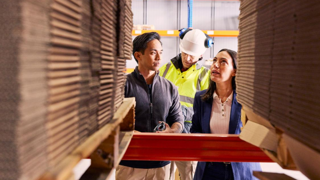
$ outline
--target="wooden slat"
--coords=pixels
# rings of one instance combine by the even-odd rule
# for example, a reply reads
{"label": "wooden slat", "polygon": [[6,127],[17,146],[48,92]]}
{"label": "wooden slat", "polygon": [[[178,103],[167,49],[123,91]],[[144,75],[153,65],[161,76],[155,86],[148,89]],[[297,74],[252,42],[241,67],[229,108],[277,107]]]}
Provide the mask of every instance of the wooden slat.
{"label": "wooden slat", "polygon": [[295,179],[285,174],[281,173],[273,173],[265,172],[255,171],[254,170],[253,175],[261,180],[295,180]]}
{"label": "wooden slat", "polygon": [[119,158],[117,163],[115,164],[119,164],[127,149],[133,136],[133,131],[121,131],[119,137]]}

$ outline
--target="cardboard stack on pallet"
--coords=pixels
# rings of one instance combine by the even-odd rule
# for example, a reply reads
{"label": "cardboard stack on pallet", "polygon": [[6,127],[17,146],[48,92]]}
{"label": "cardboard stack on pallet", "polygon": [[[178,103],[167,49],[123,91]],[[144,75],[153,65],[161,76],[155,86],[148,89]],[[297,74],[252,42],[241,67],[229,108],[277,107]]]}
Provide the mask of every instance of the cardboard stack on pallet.
{"label": "cardboard stack on pallet", "polygon": [[[111,119],[113,109],[115,92],[114,91],[116,88],[115,76],[117,56],[116,57],[117,47],[117,19],[116,14],[118,10],[117,1],[101,1],[101,33],[100,55],[101,57],[101,68],[99,73],[100,79],[100,90],[99,103],[100,107],[107,107],[103,109],[99,108],[99,127],[101,127]],[[108,111],[104,110],[108,109]]]}
{"label": "cardboard stack on pallet", "polygon": [[[126,1],[122,7],[119,1],[96,0],[92,1],[84,0],[80,1],[52,0],[35,1],[27,0],[15,0],[13,1],[5,1],[0,8],[0,21],[2,25],[0,29],[1,37],[0,59],[3,63],[1,67],[0,94],[1,105],[0,118],[1,129],[0,134],[0,158],[1,162],[0,171],[0,179],[35,179],[49,169],[56,166],[69,154],[92,134],[109,122],[123,99],[125,60],[131,58],[127,53],[132,51],[131,40],[127,35],[129,31],[125,31],[125,39],[120,38],[124,34],[119,30],[120,24],[124,21],[131,34],[132,24],[131,1]],[[124,20],[117,18],[120,10],[124,12],[130,10]],[[118,49],[122,50],[128,56],[118,55]]]}
{"label": "cardboard stack on pallet", "polygon": [[0,59],[1,63],[0,72],[0,98],[1,102],[0,119],[0,179],[10,180],[23,179],[30,179],[39,176],[47,167],[47,153],[46,116],[48,109],[46,105],[48,96],[47,73],[47,49],[49,42],[49,18],[47,14],[50,8],[49,7],[48,1],[22,1],[14,0],[2,2],[0,9],[0,21],[1,25],[0,30],[1,35],[0,42]]}
{"label": "cardboard stack on pallet", "polygon": [[[254,114],[249,121],[254,121],[270,130],[265,134],[270,133],[278,136],[273,143],[279,146],[275,149],[264,147],[276,154],[281,153],[280,144],[287,146],[299,170],[312,179],[315,178],[320,178],[319,172],[315,170],[320,164],[320,140],[318,137],[320,126],[319,120],[320,114],[320,106],[317,102],[317,93],[320,89],[318,84],[320,65],[319,57],[320,35],[316,21],[319,14],[317,10],[320,6],[320,2],[296,0],[292,1],[278,0],[242,0],[240,5],[239,44],[238,55],[239,67],[237,73],[237,90],[239,102],[244,106],[244,110],[250,114]],[[305,155],[312,155],[312,167],[306,168],[310,162],[304,162],[304,158],[301,153]],[[251,123],[251,128],[244,128],[245,132],[247,133],[256,131]],[[308,151],[312,151],[307,154],[302,153]],[[289,156],[281,158],[291,158]],[[243,134],[242,138],[246,139]]]}
{"label": "cardboard stack on pallet", "polygon": [[91,8],[91,27],[90,25],[91,37],[90,62],[89,69],[91,76],[89,83],[89,91],[88,109],[89,113],[88,115],[89,117],[87,121],[88,123],[88,131],[89,135],[93,134],[98,128],[98,122],[97,120],[98,116],[97,111],[98,113],[98,107],[100,87],[99,73],[101,69],[101,56],[100,52],[101,42],[101,1],[99,0],[95,0],[97,1],[92,1]]}
{"label": "cardboard stack on pallet", "polygon": [[79,112],[79,132],[78,130],[79,138],[79,143],[83,142],[87,137],[89,133],[89,109],[88,102],[90,99],[90,83],[92,79],[92,74],[90,70],[90,67],[94,66],[91,60],[93,59],[92,53],[93,54],[92,45],[94,41],[92,35],[93,34],[91,30],[92,26],[91,23],[92,19],[91,8],[91,4],[86,0],[82,0],[81,7],[81,33],[83,34],[82,41],[82,45],[80,53],[80,89]]}
{"label": "cardboard stack on pallet", "polygon": [[[120,8],[118,20],[119,20],[118,32],[120,33],[118,41],[119,42],[118,47],[118,58],[115,65],[117,70],[116,73],[116,80],[117,84],[124,84],[126,80],[124,75],[126,71],[126,61],[127,59],[131,59],[133,46],[132,45],[132,33],[133,23],[132,18],[133,20],[133,14],[131,10],[131,6],[132,6],[131,0],[119,0],[119,6]],[[117,109],[122,102],[123,97],[124,99],[124,86],[122,86],[123,88],[119,88],[115,90],[115,109]]]}
{"label": "cardboard stack on pallet", "polygon": [[48,110],[46,128],[47,126],[48,152],[48,159],[49,167],[54,167],[79,144],[79,111],[81,83],[81,59],[85,58],[81,56],[81,50],[83,46],[82,39],[83,36],[81,27],[82,17],[81,13],[82,9],[82,4],[80,1],[75,3],[67,1],[54,0],[50,2],[51,12],[49,16],[50,20],[50,46],[48,46],[48,91],[50,92],[48,98]]}

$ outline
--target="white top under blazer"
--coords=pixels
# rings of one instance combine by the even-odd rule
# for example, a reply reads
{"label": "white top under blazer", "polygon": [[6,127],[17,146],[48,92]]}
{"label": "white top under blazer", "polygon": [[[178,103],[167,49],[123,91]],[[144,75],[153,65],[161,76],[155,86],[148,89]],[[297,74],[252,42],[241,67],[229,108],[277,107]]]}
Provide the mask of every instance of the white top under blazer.
{"label": "white top under blazer", "polygon": [[226,101],[222,103],[221,100],[216,93],[217,92],[214,92],[213,97],[213,101],[211,113],[210,124],[210,129],[212,134],[228,134],[229,129],[229,125],[231,109],[232,102],[233,92],[230,94]]}

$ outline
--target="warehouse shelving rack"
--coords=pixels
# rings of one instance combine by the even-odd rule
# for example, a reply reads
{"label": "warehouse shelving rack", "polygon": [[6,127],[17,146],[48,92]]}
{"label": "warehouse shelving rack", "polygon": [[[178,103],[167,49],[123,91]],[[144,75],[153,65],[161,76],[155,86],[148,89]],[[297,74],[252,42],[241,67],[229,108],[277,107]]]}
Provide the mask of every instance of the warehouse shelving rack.
{"label": "warehouse shelving rack", "polygon": [[[202,31],[211,37],[236,37],[239,35],[239,31],[235,30],[204,30]],[[178,30],[133,30],[132,32],[132,36],[137,36],[144,33],[152,32],[156,32],[161,36],[167,36],[178,37],[180,31]]]}
{"label": "warehouse shelving rack", "polygon": [[[84,143],[79,146],[56,167],[48,171],[39,178],[39,180],[74,180],[73,169],[82,159],[91,158],[91,165],[80,179],[100,179],[98,180],[112,179],[112,175],[121,160],[167,160],[190,161],[231,162],[274,162],[260,148],[250,144],[240,139],[238,135],[191,134],[168,134],[146,133],[133,133],[135,120],[135,98],[125,98],[122,104],[114,115],[113,120],[88,138]],[[269,173],[255,172],[256,177],[276,177]],[[282,178],[287,176],[283,174],[275,174]]]}

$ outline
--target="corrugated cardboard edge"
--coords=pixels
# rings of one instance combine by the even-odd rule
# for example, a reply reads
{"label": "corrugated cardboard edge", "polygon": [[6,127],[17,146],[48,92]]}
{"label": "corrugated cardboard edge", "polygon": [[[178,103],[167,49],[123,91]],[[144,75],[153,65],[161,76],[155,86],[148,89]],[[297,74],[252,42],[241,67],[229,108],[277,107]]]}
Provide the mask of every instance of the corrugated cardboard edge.
{"label": "corrugated cardboard edge", "polygon": [[241,134],[239,135],[240,139],[241,139],[252,144],[261,148],[267,149],[276,152],[277,150],[278,142],[278,138],[277,134],[272,130],[274,129],[270,129],[262,125],[252,121],[248,121],[242,130]]}
{"label": "corrugated cardboard edge", "polygon": [[[263,138],[269,138],[273,139],[268,141],[274,141],[274,144],[268,147],[264,145],[257,145],[257,143],[250,140],[250,139],[259,138],[257,137],[249,137],[251,136],[244,138],[240,133],[240,138],[247,142],[256,146],[260,147],[265,154],[271,159],[279,164],[283,169],[297,170],[297,168],[290,154],[287,146],[283,139],[282,135],[283,135],[282,131],[278,129],[274,126],[267,120],[253,112],[250,108],[249,108],[245,106],[242,107],[241,118],[242,122],[251,121],[260,125],[261,126],[254,126],[257,128],[267,128],[268,132],[265,137],[259,137],[261,142],[262,140],[263,142]],[[244,132],[246,127],[245,124],[241,132]],[[258,129],[251,129],[249,130],[253,132],[257,130]],[[274,135],[278,136],[277,137],[276,139]],[[250,135],[253,136],[255,135]]]}
{"label": "corrugated cardboard edge", "polygon": [[320,179],[320,173],[319,169],[320,165],[320,153],[315,151],[297,140],[296,140],[285,134],[284,133],[283,138],[288,147],[293,159],[297,166],[300,171],[309,178],[312,179]]}
{"label": "corrugated cardboard edge", "polygon": [[276,152],[267,150],[268,149],[262,149],[263,152],[269,157],[283,168],[286,169],[293,170],[297,170],[297,168],[294,162],[290,153],[289,152],[288,148],[283,139],[280,134],[279,136],[278,134],[279,138],[279,143],[277,147],[277,151]]}
{"label": "corrugated cardboard edge", "polygon": [[242,107],[242,112],[245,112],[246,117],[247,115],[248,120],[249,120],[264,126],[269,129],[275,133],[276,133],[276,130],[274,126],[267,120],[259,115],[255,113],[249,108],[245,106]]}

